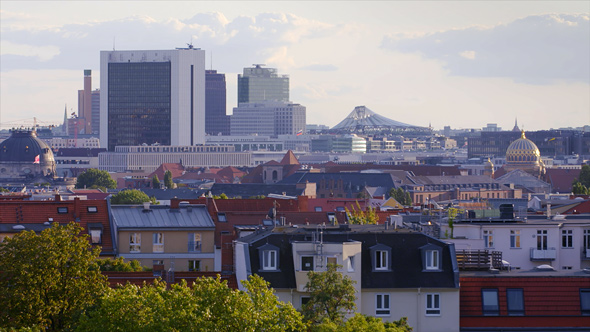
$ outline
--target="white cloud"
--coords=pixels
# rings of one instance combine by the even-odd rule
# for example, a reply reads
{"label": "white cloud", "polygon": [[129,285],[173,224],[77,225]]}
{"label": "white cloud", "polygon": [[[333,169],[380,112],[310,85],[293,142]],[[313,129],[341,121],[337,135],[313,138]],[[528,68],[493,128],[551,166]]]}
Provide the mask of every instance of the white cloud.
{"label": "white cloud", "polygon": [[35,57],[38,61],[42,62],[46,62],[59,55],[60,51],[59,47],[52,45],[39,45],[19,44],[4,40],[0,40],[0,55],[9,55],[20,56],[28,58]]}
{"label": "white cloud", "polygon": [[476,27],[448,30],[415,37],[408,36],[402,37],[398,34],[387,36],[382,40],[382,47],[388,50],[400,52],[419,52],[426,58],[443,60],[452,75],[480,77],[507,77],[519,82],[538,84],[547,84],[555,80],[569,80],[590,83],[590,23],[588,14],[569,15],[563,14],[549,14],[528,16],[508,23],[486,28]]}

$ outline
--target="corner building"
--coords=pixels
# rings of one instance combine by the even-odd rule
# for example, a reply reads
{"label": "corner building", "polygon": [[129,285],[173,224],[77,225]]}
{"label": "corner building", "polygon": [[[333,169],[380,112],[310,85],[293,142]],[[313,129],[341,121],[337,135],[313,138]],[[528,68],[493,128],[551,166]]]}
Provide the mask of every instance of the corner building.
{"label": "corner building", "polygon": [[186,49],[166,50],[109,51],[101,51],[101,84],[100,107],[100,146],[114,152],[115,146],[133,146],[158,144],[162,145],[183,146],[202,144],[205,142],[205,51],[191,47]]}

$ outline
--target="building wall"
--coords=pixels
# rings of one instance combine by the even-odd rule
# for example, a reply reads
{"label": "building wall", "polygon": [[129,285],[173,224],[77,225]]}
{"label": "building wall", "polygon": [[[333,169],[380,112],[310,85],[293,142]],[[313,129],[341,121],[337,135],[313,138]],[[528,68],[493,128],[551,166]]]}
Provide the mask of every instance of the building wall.
{"label": "building wall", "polygon": [[276,68],[261,68],[262,65],[256,65],[255,67],[249,68],[244,68],[243,74],[238,75],[238,105],[241,103],[250,103],[268,101],[280,101],[285,102],[289,101],[289,77],[285,75],[278,76]]}
{"label": "building wall", "polygon": [[[130,260],[134,259],[140,261],[143,266],[151,267],[154,260],[163,260],[166,271],[173,266],[176,271],[188,271],[188,260],[201,260],[201,271],[213,271],[215,266],[214,235],[214,230],[207,231],[193,230],[182,231],[152,230],[139,230],[135,231],[127,230],[118,232],[118,242],[119,250],[118,255]],[[201,233],[201,252],[189,252],[188,247],[189,243],[188,236],[189,233]],[[153,252],[153,233],[163,233],[164,237],[164,248],[163,252]],[[130,235],[138,232],[141,236],[141,243],[140,252],[130,252]]]}

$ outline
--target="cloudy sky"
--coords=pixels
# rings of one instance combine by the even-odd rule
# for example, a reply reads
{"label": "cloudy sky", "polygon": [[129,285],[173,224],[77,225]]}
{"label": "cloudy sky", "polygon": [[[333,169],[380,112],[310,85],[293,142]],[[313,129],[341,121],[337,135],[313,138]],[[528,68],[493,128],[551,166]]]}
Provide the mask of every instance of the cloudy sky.
{"label": "cloudy sky", "polygon": [[207,52],[207,67],[226,74],[229,115],[237,103],[237,74],[254,63],[264,63],[290,76],[291,100],[307,107],[307,122],[334,126],[360,104],[379,114],[401,122],[440,129],[446,125],[456,128],[480,128],[491,122],[510,130],[516,120],[526,131],[590,124],[590,1],[584,1],[320,1],[166,1],[2,1],[0,7],[1,40],[0,122],[3,129],[31,122],[35,116],[41,124],[62,123],[66,103],[69,113],[77,110],[77,90],[83,89],[83,69],[92,69],[93,88],[99,88],[99,51],[106,50],[174,49],[191,43]]}

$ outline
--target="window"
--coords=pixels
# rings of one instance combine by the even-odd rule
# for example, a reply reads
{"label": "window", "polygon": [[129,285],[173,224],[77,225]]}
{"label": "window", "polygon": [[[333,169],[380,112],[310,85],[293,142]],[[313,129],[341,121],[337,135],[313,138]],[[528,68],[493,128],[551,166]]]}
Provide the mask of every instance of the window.
{"label": "window", "polygon": [[589,248],[590,250],[590,229],[585,229],[583,234],[584,249],[588,250]]}
{"label": "window", "polygon": [[376,311],[375,313],[377,316],[382,315],[390,315],[390,298],[389,294],[376,294]]}
{"label": "window", "polygon": [[188,271],[201,271],[200,262],[200,260],[189,260],[188,263]]}
{"label": "window", "polygon": [[129,238],[130,252],[140,252],[141,250],[141,234],[139,233],[131,233]]}
{"label": "window", "polygon": [[493,230],[485,230],[483,231],[484,247],[487,248],[492,248],[494,247],[493,238]]}
{"label": "window", "polygon": [[510,248],[520,248],[520,230],[510,230]]}
{"label": "window", "polygon": [[482,309],[484,315],[499,315],[499,310],[498,289],[482,289]]}
{"label": "window", "polygon": [[163,233],[153,233],[153,251],[154,253],[159,252],[164,252],[164,238]]}
{"label": "window", "polygon": [[266,250],[264,251],[263,252],[263,270],[276,270],[277,268],[277,252],[274,250]]}
{"label": "window", "polygon": [[537,230],[537,237],[536,235],[537,241],[537,250],[546,250],[548,249],[548,245],[547,230]]}
{"label": "window", "polygon": [[354,272],[354,256],[349,256],[348,259],[348,272]]}
{"label": "window", "polygon": [[201,234],[199,233],[188,233],[188,251],[191,252],[201,252]]}
{"label": "window", "polygon": [[590,315],[590,289],[580,289],[580,303],[582,315]]}
{"label": "window", "polygon": [[317,206],[314,208],[315,212],[321,212],[322,211],[322,207],[318,206]]}
{"label": "window", "polygon": [[524,302],[523,289],[506,289],[506,295],[507,307],[508,315],[524,315]]}
{"label": "window", "polygon": [[573,248],[573,230],[562,230],[562,248]]}
{"label": "window", "polygon": [[60,214],[64,214],[68,213],[68,208],[66,207],[59,207],[58,206],[57,211]]}
{"label": "window", "polygon": [[314,269],[314,257],[312,256],[301,256],[301,270],[304,271],[313,271]]}
{"label": "window", "polygon": [[387,270],[388,268],[388,252],[383,250],[378,250],[377,252],[376,250],[375,261],[375,269],[378,270]]}
{"label": "window", "polygon": [[219,223],[220,222],[227,222],[226,215],[225,213],[218,213],[217,215]]}
{"label": "window", "polygon": [[102,240],[102,230],[100,229],[92,229],[92,228],[89,230],[91,242],[93,244],[101,244]]}
{"label": "window", "polygon": [[333,264],[336,265],[337,263],[337,257],[327,257],[327,265]]}
{"label": "window", "polygon": [[381,244],[377,244],[374,246],[370,247],[371,255],[373,266],[373,271],[390,271],[391,248],[385,245]]}
{"label": "window", "polygon": [[441,311],[440,310],[440,294],[426,294],[426,315],[429,316],[436,316],[440,315]]}
{"label": "window", "polygon": [[310,297],[305,296],[301,296],[300,301],[301,301],[301,305],[302,307],[310,301]]}
{"label": "window", "polygon": [[153,265],[164,265],[164,261],[162,260],[153,260]]}
{"label": "window", "polygon": [[437,250],[427,250],[425,251],[426,255],[426,270],[438,270],[439,268],[439,251]]}
{"label": "window", "polygon": [[87,212],[90,213],[97,213],[97,207],[95,206],[88,206],[87,208]]}

